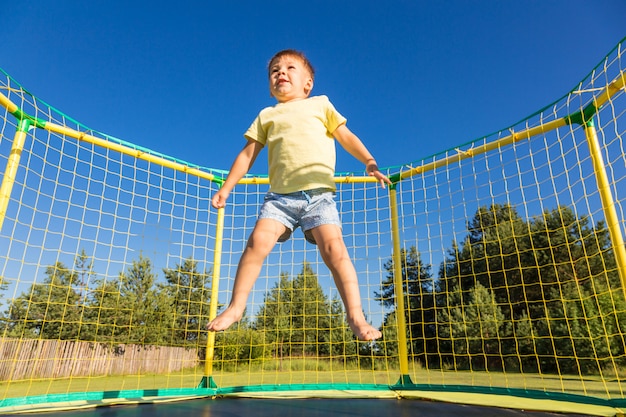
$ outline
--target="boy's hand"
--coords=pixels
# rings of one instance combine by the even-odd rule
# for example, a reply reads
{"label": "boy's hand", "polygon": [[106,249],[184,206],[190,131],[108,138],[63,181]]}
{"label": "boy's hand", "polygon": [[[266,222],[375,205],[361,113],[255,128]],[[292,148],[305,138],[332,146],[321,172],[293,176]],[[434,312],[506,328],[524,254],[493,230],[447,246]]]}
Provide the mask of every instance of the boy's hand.
{"label": "boy's hand", "polygon": [[225,207],[226,204],[226,200],[228,199],[228,193],[221,189],[217,193],[216,192],[212,198],[211,203],[214,208],[219,209]]}
{"label": "boy's hand", "polygon": [[379,170],[375,160],[371,159],[366,166],[366,171],[369,176],[374,176],[379,182],[382,188],[384,188],[387,186],[384,184],[392,185],[392,184],[388,177]]}

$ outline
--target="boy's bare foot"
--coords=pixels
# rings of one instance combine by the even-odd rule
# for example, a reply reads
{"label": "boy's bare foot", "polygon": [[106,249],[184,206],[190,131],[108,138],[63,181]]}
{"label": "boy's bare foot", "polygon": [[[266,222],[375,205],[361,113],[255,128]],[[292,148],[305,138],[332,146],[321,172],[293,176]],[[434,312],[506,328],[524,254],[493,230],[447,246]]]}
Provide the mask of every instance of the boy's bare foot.
{"label": "boy's bare foot", "polygon": [[372,341],[378,339],[382,337],[382,333],[377,329],[372,326],[368,323],[364,321],[358,323],[349,321],[350,328],[359,340],[364,341]]}
{"label": "boy's bare foot", "polygon": [[243,314],[230,307],[226,307],[228,308],[220,314],[207,325],[207,330],[212,331],[222,331],[227,329],[233,324],[241,320]]}

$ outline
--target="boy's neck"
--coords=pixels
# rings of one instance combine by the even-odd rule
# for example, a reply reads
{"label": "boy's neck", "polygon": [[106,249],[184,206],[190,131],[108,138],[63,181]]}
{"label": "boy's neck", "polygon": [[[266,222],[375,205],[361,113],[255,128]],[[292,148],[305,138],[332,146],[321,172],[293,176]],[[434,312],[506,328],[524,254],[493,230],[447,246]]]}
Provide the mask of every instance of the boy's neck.
{"label": "boy's neck", "polygon": [[277,104],[284,104],[292,102],[304,100],[309,98],[309,96],[305,96],[303,97],[299,97],[293,98],[286,100],[278,100],[277,98]]}

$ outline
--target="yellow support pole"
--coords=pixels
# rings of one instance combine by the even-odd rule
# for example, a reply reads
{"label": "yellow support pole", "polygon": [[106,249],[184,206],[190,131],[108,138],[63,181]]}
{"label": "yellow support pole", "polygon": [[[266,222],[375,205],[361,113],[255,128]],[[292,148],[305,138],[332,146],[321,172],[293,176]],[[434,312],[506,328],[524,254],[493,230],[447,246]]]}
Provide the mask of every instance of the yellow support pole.
{"label": "yellow support pole", "polygon": [[411,380],[409,374],[407,332],[405,298],[403,284],[401,251],[399,227],[398,216],[397,193],[396,189],[397,183],[389,189],[393,248],[394,280],[394,286],[396,302],[397,306],[396,311],[396,317],[398,340],[398,349],[401,377],[398,383],[400,385],[410,384]]}
{"label": "yellow support pole", "polygon": [[487,153],[491,151],[511,144],[522,140],[529,139],[534,136],[540,134],[565,126],[567,122],[565,118],[561,118],[536,127],[517,132],[513,132],[509,135],[500,139],[478,146],[472,148],[464,151],[460,150],[455,154],[411,169],[402,173],[399,179],[405,179],[413,176],[458,162],[478,155]]}
{"label": "yellow support pole", "polygon": [[29,120],[21,120],[14,137],[13,145],[9,156],[0,188],[0,229],[1,231],[6,214],[13,186],[15,182],[16,176],[25,142],[26,136],[29,128],[31,124]]}
{"label": "yellow support pole", "polygon": [[[366,183],[376,183],[380,180],[372,176],[336,176],[333,181],[337,184]],[[257,185],[262,184],[266,185],[269,184],[269,177],[246,177],[239,180],[238,184],[243,185]]]}
{"label": "yellow support pole", "polygon": [[604,88],[600,95],[597,96],[594,100],[594,104],[596,108],[599,108],[609,101],[613,95],[614,95],[622,89],[626,87],[626,71],[622,71],[615,79]]}
{"label": "yellow support pole", "polygon": [[151,154],[143,150],[136,149],[87,134],[73,129],[47,122],[42,127],[48,131],[76,139],[81,142],[89,143],[94,145],[142,160],[194,176],[211,181],[215,179],[214,175],[196,168],[190,167],[184,164],[166,159],[156,155]]}
{"label": "yellow support pole", "polygon": [[[222,248],[224,224],[224,208],[220,208],[217,213],[216,240],[214,250],[214,255],[210,301],[209,310],[209,320],[213,320],[217,315],[218,304],[219,284],[221,264]],[[206,349],[205,361],[204,376],[200,385],[204,388],[215,388],[216,386],[212,379],[213,364],[215,347],[215,332],[210,331],[208,334]]]}
{"label": "yellow support pole", "polygon": [[0,105],[6,108],[9,113],[13,114],[19,111],[19,107],[11,101],[8,97],[1,93],[0,94]]}
{"label": "yellow support pole", "polygon": [[619,218],[616,210],[613,196],[611,191],[608,177],[606,171],[604,162],[595,127],[592,121],[585,123],[585,131],[600,195],[603,208],[616,260],[618,271],[622,284],[622,288],[626,297],[626,250],[622,233],[622,227],[619,222]]}
{"label": "yellow support pole", "polygon": [[[569,117],[563,117],[544,124],[517,132],[511,132],[511,134],[500,139],[462,151],[460,150],[456,154],[416,167],[404,172],[400,174],[400,179],[405,179],[429,171],[458,162],[471,157],[489,152],[498,148],[504,147],[521,140],[529,139],[534,136],[558,129],[570,123]],[[622,71],[594,100],[594,108],[597,109],[603,105],[622,89],[626,87],[626,72]]]}

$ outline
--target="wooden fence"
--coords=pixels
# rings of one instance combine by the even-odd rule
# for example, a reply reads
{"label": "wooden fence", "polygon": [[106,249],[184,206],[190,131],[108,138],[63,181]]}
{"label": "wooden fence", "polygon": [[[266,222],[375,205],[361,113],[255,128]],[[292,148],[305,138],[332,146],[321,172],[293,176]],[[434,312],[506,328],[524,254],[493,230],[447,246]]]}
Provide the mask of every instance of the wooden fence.
{"label": "wooden fence", "polygon": [[136,345],[118,345],[87,342],[56,340],[16,339],[0,338],[0,381],[14,381],[38,378],[54,378],[100,376],[109,375],[159,373],[170,373],[197,366],[200,362],[197,349],[192,348]]}

